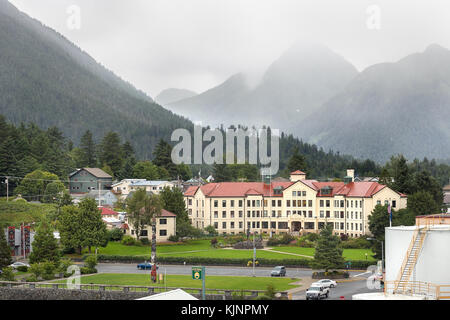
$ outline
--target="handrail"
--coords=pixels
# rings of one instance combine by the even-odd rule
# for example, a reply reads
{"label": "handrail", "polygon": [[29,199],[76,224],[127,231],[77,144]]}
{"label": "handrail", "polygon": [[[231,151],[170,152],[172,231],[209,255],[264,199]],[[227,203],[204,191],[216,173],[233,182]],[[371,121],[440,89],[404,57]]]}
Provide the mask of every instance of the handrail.
{"label": "handrail", "polygon": [[[432,283],[419,281],[406,281],[402,282],[405,288],[404,292],[413,294],[418,295],[425,295],[429,297],[434,298],[438,300],[445,300],[450,299],[450,285],[437,285]],[[399,285],[399,281],[384,281],[384,294],[395,293],[395,288]]]}
{"label": "handrail", "polygon": [[[426,234],[426,233],[429,229],[429,226],[426,226],[421,229],[418,225],[417,229],[414,234],[413,237],[406,254],[403,260],[403,262],[398,274],[397,278],[399,282],[397,287],[395,288],[397,291],[399,284],[400,286],[400,281],[405,273],[406,266],[408,262],[411,257],[413,258],[413,265],[414,267],[417,262],[417,260],[421,250]],[[412,257],[411,254],[412,250],[414,246],[415,243],[416,245],[417,237],[422,233],[420,232],[424,232],[424,233],[421,237],[418,244],[418,249],[414,255]],[[406,275],[407,277],[406,281],[408,281],[414,268],[412,267],[407,273]]]}

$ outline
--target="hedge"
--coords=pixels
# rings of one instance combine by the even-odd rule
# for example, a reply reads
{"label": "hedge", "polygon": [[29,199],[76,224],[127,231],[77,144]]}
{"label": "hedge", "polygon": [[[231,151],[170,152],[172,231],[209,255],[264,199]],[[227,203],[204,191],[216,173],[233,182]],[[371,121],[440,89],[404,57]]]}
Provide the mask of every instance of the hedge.
{"label": "hedge", "polygon": [[[183,264],[185,263],[189,265],[224,265],[247,266],[249,259],[245,259],[239,258],[240,259],[220,258],[196,257],[157,257],[158,263],[165,264]],[[259,266],[271,267],[281,265],[293,267],[310,268],[311,259],[282,259],[284,260],[266,259],[257,259]],[[96,260],[104,262],[116,262],[139,263],[151,260],[150,256],[132,256],[110,255],[98,255]],[[350,269],[365,269],[369,266],[375,264],[373,262],[362,260],[352,260]],[[347,267],[342,266],[342,270]],[[87,257],[88,256],[84,256],[83,259]]]}

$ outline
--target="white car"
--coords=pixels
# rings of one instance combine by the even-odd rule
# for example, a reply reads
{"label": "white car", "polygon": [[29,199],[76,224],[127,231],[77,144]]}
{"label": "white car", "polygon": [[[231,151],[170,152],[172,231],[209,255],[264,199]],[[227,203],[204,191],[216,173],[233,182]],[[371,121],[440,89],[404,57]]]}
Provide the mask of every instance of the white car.
{"label": "white car", "polygon": [[322,279],[312,284],[312,286],[316,285],[328,288],[333,288],[337,286],[337,285],[336,281],[328,279]]}
{"label": "white car", "polygon": [[14,269],[16,269],[21,266],[26,266],[28,269],[30,266],[31,265],[21,262],[15,262],[12,264],[8,266],[11,267]]}

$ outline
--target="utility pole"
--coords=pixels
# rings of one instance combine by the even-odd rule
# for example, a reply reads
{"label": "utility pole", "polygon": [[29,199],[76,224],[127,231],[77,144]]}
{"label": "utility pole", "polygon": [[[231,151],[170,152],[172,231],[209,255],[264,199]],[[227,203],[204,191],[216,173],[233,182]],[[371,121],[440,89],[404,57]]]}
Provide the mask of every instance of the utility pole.
{"label": "utility pole", "polygon": [[253,233],[253,277],[255,277],[255,268],[256,254],[255,237],[255,230]]}
{"label": "utility pole", "polygon": [[100,201],[101,193],[101,183],[102,182],[98,181],[98,205],[100,208],[101,204],[101,199]]}
{"label": "utility pole", "polygon": [[9,200],[9,178],[7,175],[6,180],[6,187],[7,191],[6,193],[7,203]]}

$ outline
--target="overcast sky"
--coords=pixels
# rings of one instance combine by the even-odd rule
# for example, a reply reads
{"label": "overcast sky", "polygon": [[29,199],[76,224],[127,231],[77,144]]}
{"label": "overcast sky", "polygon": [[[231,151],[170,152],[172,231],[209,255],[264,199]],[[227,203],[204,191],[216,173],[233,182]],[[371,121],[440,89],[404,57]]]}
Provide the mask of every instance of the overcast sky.
{"label": "overcast sky", "polygon": [[[61,33],[118,75],[154,97],[163,89],[171,87],[188,89],[201,92],[221,83],[232,74],[242,71],[256,72],[265,68],[296,41],[312,41],[324,44],[350,61],[359,70],[376,63],[398,60],[410,53],[422,51],[431,43],[437,43],[450,49],[450,1],[446,0],[387,0],[383,1],[353,0],[123,0],[9,0],[21,10]],[[78,6],[81,11],[81,29],[70,29],[67,23],[70,17],[66,10],[72,5]],[[377,8],[379,8],[379,20],[377,20]]]}

